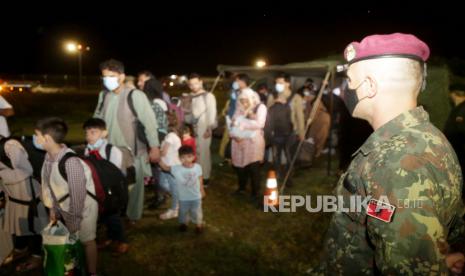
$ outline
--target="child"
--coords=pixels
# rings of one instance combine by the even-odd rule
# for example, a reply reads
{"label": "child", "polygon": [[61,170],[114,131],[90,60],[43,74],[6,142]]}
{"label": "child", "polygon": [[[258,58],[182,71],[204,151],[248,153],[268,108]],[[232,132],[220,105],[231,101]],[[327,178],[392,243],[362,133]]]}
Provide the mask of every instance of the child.
{"label": "child", "polygon": [[5,212],[3,218],[0,218],[0,232],[8,233],[14,237],[14,252],[6,262],[12,262],[20,258],[28,255],[28,246],[31,254],[30,258],[25,262],[19,265],[16,270],[20,272],[30,271],[42,267],[42,260],[41,256],[42,246],[41,230],[48,224],[48,216],[44,206],[40,199],[40,184],[32,177],[33,173],[33,169],[28,159],[28,155],[26,151],[19,141],[1,137],[0,145],[2,153],[2,158],[0,158],[0,192],[5,193]]}
{"label": "child", "polygon": [[196,233],[202,233],[203,229],[202,199],[205,195],[201,166],[193,161],[195,157],[193,149],[188,146],[182,146],[179,150],[179,155],[182,165],[168,166],[161,160],[160,165],[163,169],[170,171],[176,180],[176,185],[178,193],[179,205],[179,215],[180,231],[184,232],[187,231],[188,217],[191,217],[192,222],[196,224]]}
{"label": "child", "polygon": [[194,161],[195,163],[196,161],[196,142],[194,137],[193,136],[193,129],[191,125],[186,124],[186,125],[183,126],[182,131],[182,146],[189,146],[193,149],[195,158]]}
{"label": "child", "polygon": [[91,171],[84,161],[77,157],[72,157],[67,160],[65,164],[65,168],[68,180],[67,182],[59,172],[59,161],[68,153],[73,151],[63,144],[68,128],[65,122],[61,119],[52,117],[38,121],[35,128],[35,132],[34,141],[37,148],[47,151],[42,172],[42,192],[44,204],[50,209],[50,220],[53,222],[61,218],[71,234],[75,235],[84,244],[87,268],[89,275],[96,275],[97,259],[97,248],[95,243],[98,212],[98,203],[88,193],[95,195],[95,189]]}
{"label": "child", "polygon": [[[108,134],[105,121],[98,118],[91,118],[84,123],[83,128],[85,132],[87,144],[85,151],[84,156],[95,155],[97,159],[102,159],[110,161],[125,174],[122,164],[123,155],[121,151],[118,147],[110,145],[106,139]],[[108,246],[115,241],[114,254],[119,255],[126,253],[129,247],[125,234],[123,223],[121,219],[120,214],[116,213],[117,214],[106,215],[99,220],[107,226],[107,238],[109,239],[98,245],[100,250]],[[110,150],[110,156],[107,156],[107,146]]]}
{"label": "child", "polygon": [[[162,143],[161,148],[161,162],[170,167],[181,164],[181,161],[179,160],[178,151],[181,146],[181,140],[178,135],[174,124],[170,126],[170,131]],[[162,166],[159,181],[160,187],[171,194],[171,207],[164,213],[160,215],[160,219],[164,220],[178,217],[178,202],[176,185],[175,180],[172,174],[168,171],[163,170]]]}

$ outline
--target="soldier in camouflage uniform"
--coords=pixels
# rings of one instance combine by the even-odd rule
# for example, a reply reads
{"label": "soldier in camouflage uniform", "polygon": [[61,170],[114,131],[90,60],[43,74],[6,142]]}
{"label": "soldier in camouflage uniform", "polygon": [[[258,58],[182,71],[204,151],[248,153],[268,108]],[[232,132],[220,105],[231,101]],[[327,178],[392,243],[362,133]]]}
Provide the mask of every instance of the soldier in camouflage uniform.
{"label": "soldier in camouflage uniform", "polygon": [[464,225],[462,219],[464,208],[461,201],[461,189],[462,175],[456,156],[444,135],[430,123],[428,115],[422,107],[417,107],[416,99],[423,85],[424,74],[423,66],[429,55],[429,47],[414,35],[397,34],[369,36],[359,43],[352,43],[346,48],[345,57],[348,62],[347,71],[349,89],[346,93],[344,101],[353,116],[367,120],[375,130],[361,148],[354,153],[352,162],[347,171],[340,179],[335,192],[344,197],[346,202],[350,196],[358,195],[371,200],[361,212],[337,212],[333,215],[326,238],[323,255],[319,267],[311,272],[318,275],[371,275],[380,273],[386,275],[447,275],[450,271],[459,272],[463,266],[464,256],[453,249],[463,236]]}

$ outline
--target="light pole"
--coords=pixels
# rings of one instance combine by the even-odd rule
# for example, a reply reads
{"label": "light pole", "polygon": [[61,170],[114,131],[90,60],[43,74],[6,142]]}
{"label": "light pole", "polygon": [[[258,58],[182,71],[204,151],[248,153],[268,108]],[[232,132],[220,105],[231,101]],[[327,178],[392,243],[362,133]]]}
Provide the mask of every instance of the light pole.
{"label": "light pole", "polygon": [[265,60],[261,59],[260,59],[256,61],[255,66],[258,68],[262,68],[266,66],[267,65]]}
{"label": "light pole", "polygon": [[72,54],[77,53],[78,57],[78,69],[79,87],[80,92],[82,89],[82,54],[84,50],[86,51],[90,51],[90,47],[88,46],[84,48],[81,44],[73,42],[69,42],[65,45],[66,51]]}

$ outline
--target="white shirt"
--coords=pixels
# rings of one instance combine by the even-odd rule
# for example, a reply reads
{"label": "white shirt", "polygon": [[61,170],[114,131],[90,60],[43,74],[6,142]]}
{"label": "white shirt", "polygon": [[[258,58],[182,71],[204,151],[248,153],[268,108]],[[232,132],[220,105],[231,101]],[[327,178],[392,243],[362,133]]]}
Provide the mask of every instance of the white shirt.
{"label": "white shirt", "polygon": [[179,165],[181,164],[178,151],[181,146],[181,140],[174,132],[170,132],[165,138],[162,144],[162,149],[167,145],[169,146],[165,155],[161,157],[161,161],[168,166],[172,166]]}
{"label": "white shirt", "polygon": [[[8,125],[5,117],[4,116],[0,116],[0,135],[4,137],[9,137],[10,135],[10,133]],[[9,109],[13,107],[1,96],[0,97],[0,109]]]}

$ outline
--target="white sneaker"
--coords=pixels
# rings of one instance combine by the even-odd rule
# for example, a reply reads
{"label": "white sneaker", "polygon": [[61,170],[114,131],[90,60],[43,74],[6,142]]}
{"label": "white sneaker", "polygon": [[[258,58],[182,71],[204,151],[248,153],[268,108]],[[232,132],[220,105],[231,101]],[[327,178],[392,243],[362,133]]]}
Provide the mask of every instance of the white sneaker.
{"label": "white sneaker", "polygon": [[164,213],[160,215],[160,219],[162,220],[166,220],[174,218],[177,218],[178,216],[178,210],[174,210],[170,209],[168,210]]}

